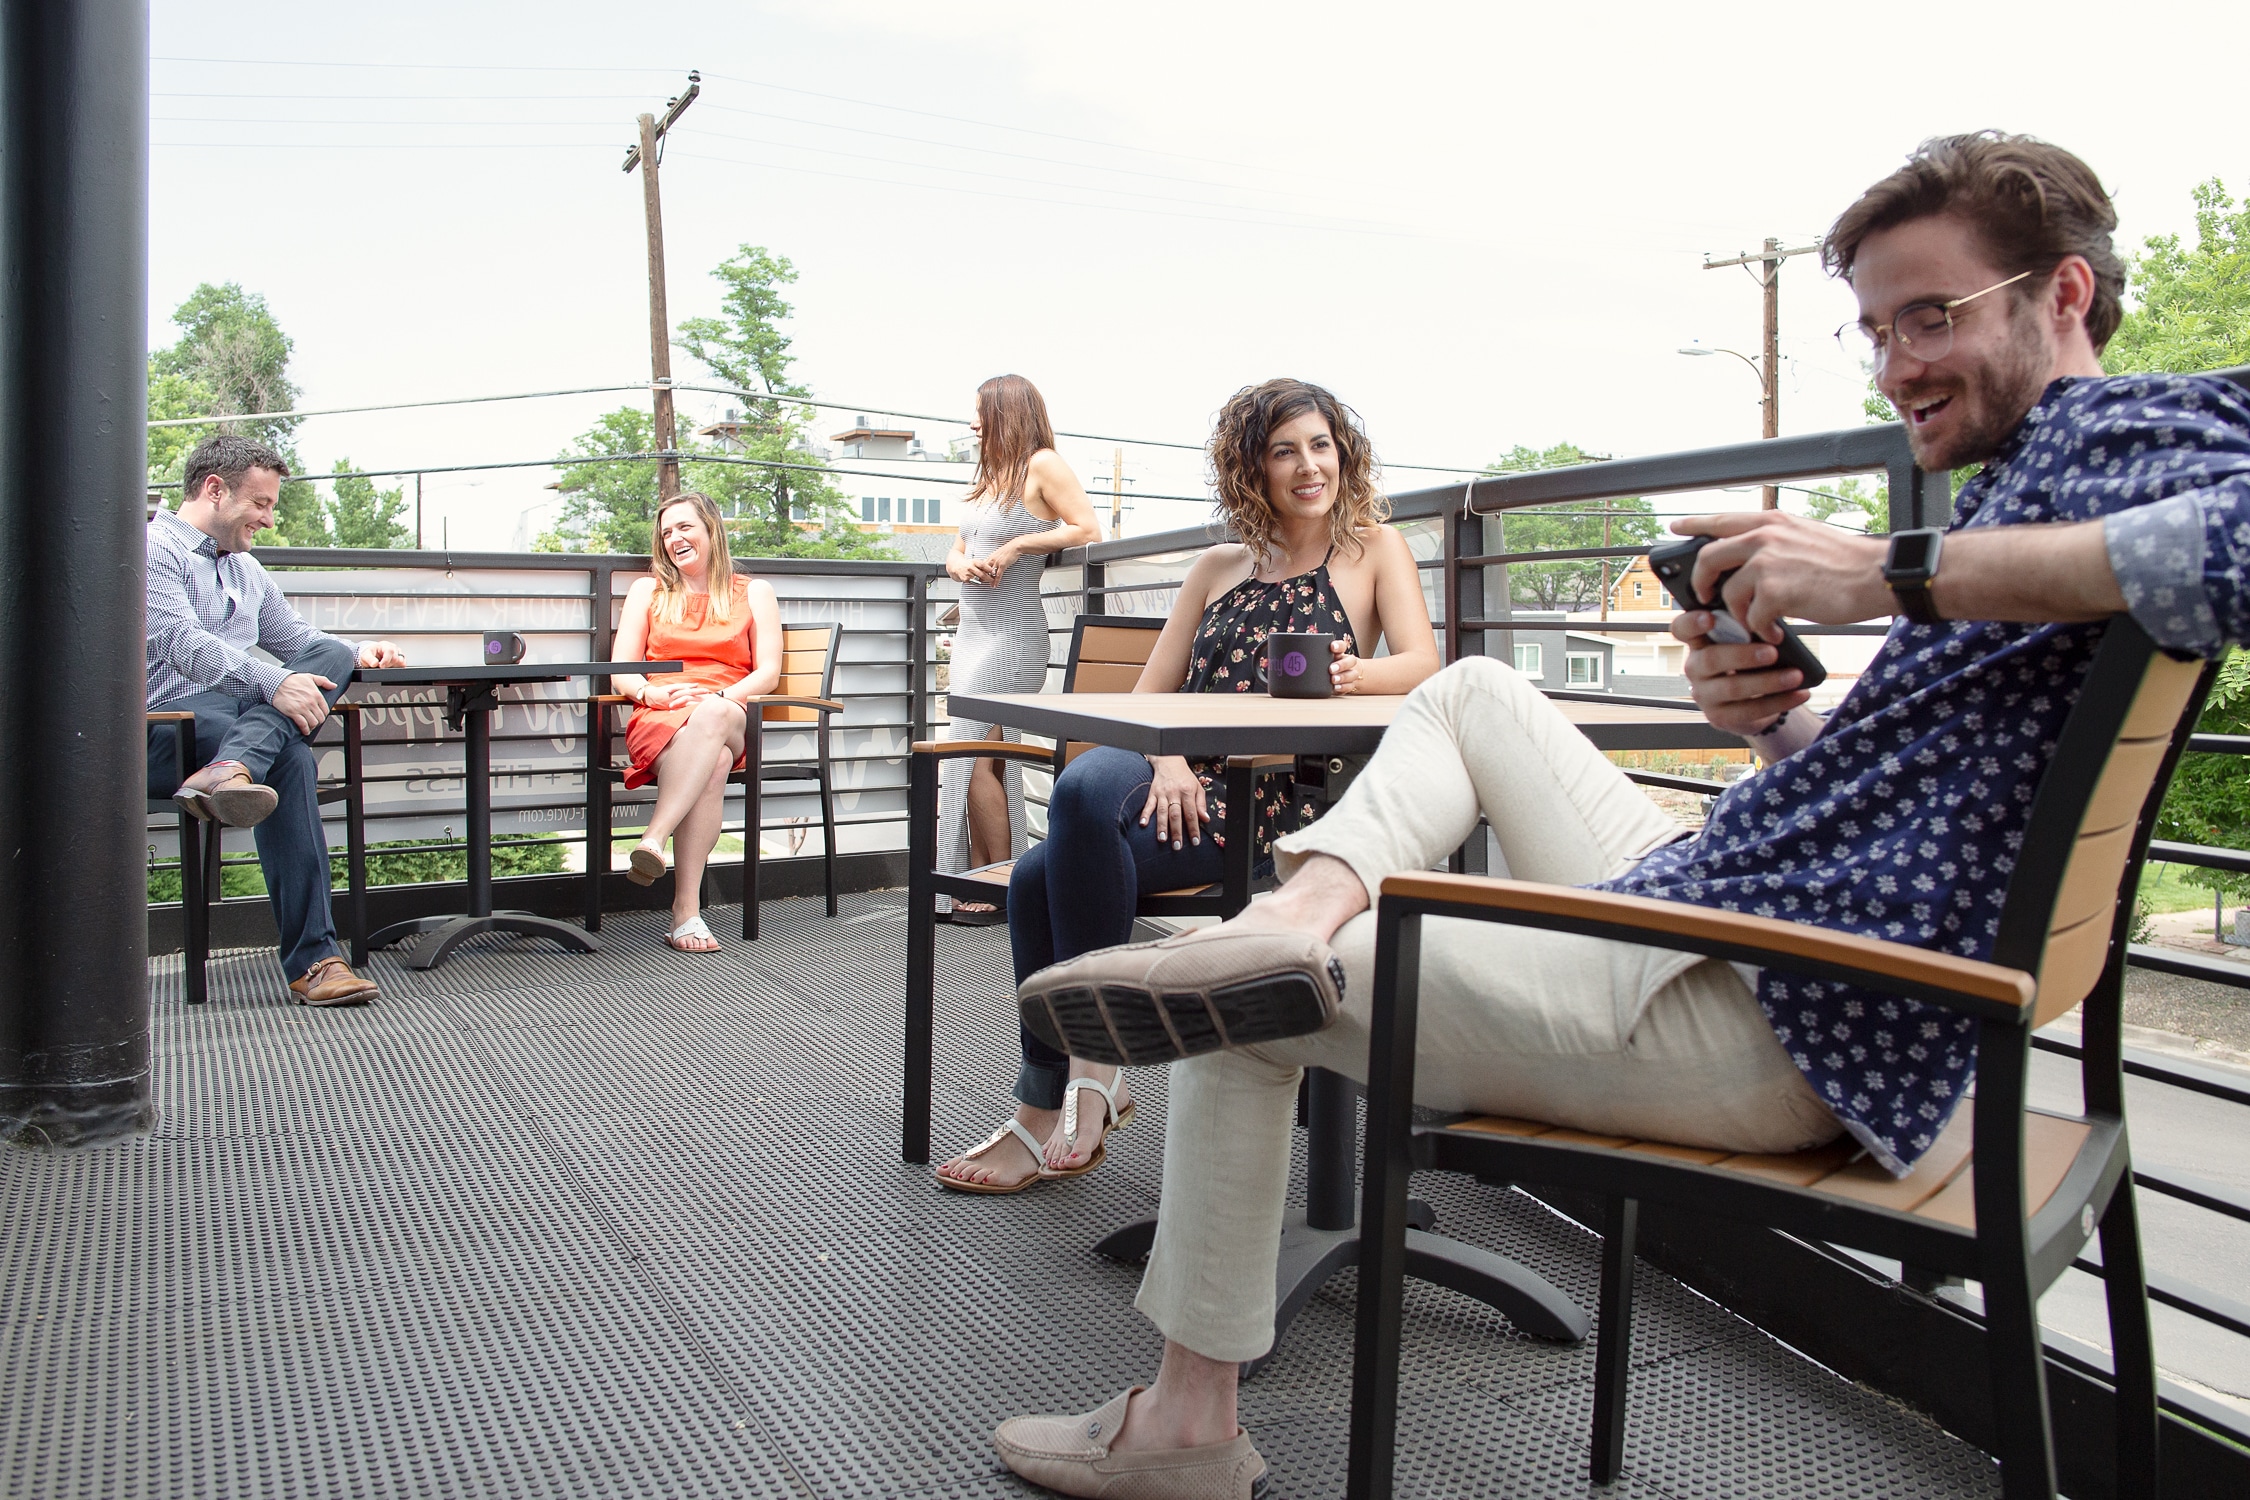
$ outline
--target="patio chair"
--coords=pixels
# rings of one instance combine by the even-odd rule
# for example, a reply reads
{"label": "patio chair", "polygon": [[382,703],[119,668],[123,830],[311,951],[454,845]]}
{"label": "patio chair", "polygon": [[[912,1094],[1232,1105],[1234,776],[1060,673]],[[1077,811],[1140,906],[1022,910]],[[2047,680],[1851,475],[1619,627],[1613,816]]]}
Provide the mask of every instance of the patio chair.
{"label": "patio chair", "polygon": [[[2128,617],[2111,620],[2041,781],[2011,877],[1989,963],[1738,912],[1562,887],[1443,874],[1391,876],[1379,905],[1349,1490],[1359,1500],[1390,1496],[1398,1383],[1404,1208],[1410,1171],[1434,1167],[1588,1192],[1606,1201],[1590,1473],[1597,1484],[1617,1478],[1622,1462],[1638,1203],[1658,1200],[1982,1282],[1998,1457],[2009,1500],[2054,1495],[2056,1480],[2037,1301],[2099,1231],[2115,1365],[2118,1494],[2154,1493],[2159,1439],[2154,1360],[2124,1114],[2120,1032],[2125,954],[2141,863],[2163,792],[2208,688],[2212,669],[2164,655]],[[1979,1021],[1976,1090],[1909,1176],[1895,1180],[1846,1141],[1794,1155],[1758,1156],[1595,1136],[1530,1120],[1483,1118],[1425,1127],[1412,1124],[1420,926],[1430,916],[1575,932],[1758,964],[1911,998]],[[2031,1109],[2026,1102],[2030,1033],[2083,1003],[2082,1115]]]}
{"label": "patio chair", "polygon": [[[810,762],[757,763],[761,782],[813,781],[818,787],[824,836],[823,861],[826,915],[834,918],[838,910],[831,717],[845,706],[833,698],[833,683],[844,630],[840,622],[813,622],[783,626],[783,668],[777,692],[748,700],[762,707],[761,724],[814,723],[817,756]],[[630,764],[619,756],[613,741],[618,728],[610,710],[633,701],[619,694],[601,694],[588,699],[587,840],[584,919],[586,930],[597,933],[601,926],[601,880],[612,869],[612,788],[623,780]],[[750,825],[760,820],[750,813],[744,830],[744,940],[754,940],[758,932],[759,828]],[[731,772],[728,781],[749,791],[749,770]],[[705,896],[708,905],[713,890],[707,866]],[[758,798],[746,797],[746,807],[756,807]]]}
{"label": "patio chair", "polygon": [[[220,828],[193,817],[168,797],[147,799],[149,816],[176,816],[181,876],[185,997],[188,1004],[206,1003],[211,903],[223,899]],[[321,804],[345,803],[347,836],[347,898],[345,928],[355,968],[367,964],[366,877],[362,743],[358,704],[340,701],[331,711],[342,726],[345,763],[343,779],[319,784],[316,795]],[[145,716],[148,725],[171,724],[175,737],[175,764],[183,766],[193,764],[195,747],[194,714],[183,711],[149,711]]]}
{"label": "patio chair", "polygon": [[[936,896],[994,903],[1004,914],[1013,858],[953,874],[936,871],[939,768],[945,760],[973,757],[1041,764],[1055,774],[1092,745],[1074,741],[1047,749],[1004,740],[948,741],[915,743],[910,763],[908,936],[905,1093],[902,1156],[909,1163],[928,1162],[934,1043]],[[1295,767],[1293,756],[1235,756],[1226,761],[1225,871],[1219,883],[1142,896],[1136,911],[1140,917],[1231,916],[1247,905],[1253,891],[1254,783],[1259,776]],[[1161,618],[1080,614],[1075,623],[1062,692],[1130,692],[1165,623]]]}

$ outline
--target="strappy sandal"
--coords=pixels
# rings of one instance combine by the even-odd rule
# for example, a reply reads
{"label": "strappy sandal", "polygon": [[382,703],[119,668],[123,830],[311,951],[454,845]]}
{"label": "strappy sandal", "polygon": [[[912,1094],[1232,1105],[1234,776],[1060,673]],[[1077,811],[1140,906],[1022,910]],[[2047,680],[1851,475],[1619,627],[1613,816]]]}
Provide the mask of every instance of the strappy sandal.
{"label": "strappy sandal", "polygon": [[633,884],[644,887],[651,885],[665,873],[666,865],[662,853],[645,845],[637,845],[630,851],[627,877]]}
{"label": "strappy sandal", "polygon": [[[676,951],[698,954],[706,954],[719,951],[718,941],[708,927],[702,916],[698,915],[666,934],[665,942]],[[714,946],[710,948],[690,947],[683,944],[682,939],[700,939],[710,941]]]}
{"label": "strappy sandal", "polygon": [[952,1177],[941,1172],[936,1174],[939,1185],[950,1190],[979,1195],[1013,1195],[1057,1174],[1045,1167],[1043,1149],[1019,1121],[1010,1117],[983,1143],[956,1159],[963,1162],[974,1161],[999,1144],[1011,1134],[1025,1146],[1037,1167],[1032,1174],[1018,1182],[1004,1185],[973,1182]]}
{"label": "strappy sandal", "polygon": [[1117,1108],[1116,1093],[1124,1081],[1122,1071],[1108,1086],[1091,1077],[1074,1078],[1067,1083],[1061,1115],[1065,1143],[1075,1151],[1080,1124],[1079,1093],[1089,1089],[1103,1097],[1105,1112],[1103,1140],[1086,1162],[1076,1167],[1060,1168],[1045,1164],[1042,1151],[1042,1167],[1049,1176],[1065,1178],[1083,1175],[1100,1166],[1106,1158],[1106,1143],[1109,1136],[1129,1124],[1137,1115],[1137,1101],[1129,1098],[1121,1111]]}

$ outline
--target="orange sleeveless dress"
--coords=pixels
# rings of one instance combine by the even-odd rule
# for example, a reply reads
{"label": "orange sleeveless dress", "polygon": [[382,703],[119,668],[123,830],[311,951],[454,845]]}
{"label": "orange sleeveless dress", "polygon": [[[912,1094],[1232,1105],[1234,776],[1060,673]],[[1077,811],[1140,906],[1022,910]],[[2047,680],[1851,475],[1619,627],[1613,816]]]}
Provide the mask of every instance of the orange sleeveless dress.
{"label": "orange sleeveless dress", "polygon": [[[748,600],[748,580],[738,576],[734,581],[733,608],[725,622],[708,622],[708,596],[693,594],[686,597],[680,623],[668,624],[651,617],[643,660],[681,660],[684,671],[648,676],[650,684],[697,683],[719,692],[745,679],[754,667],[755,624]],[[655,782],[657,760],[692,713],[693,708],[635,708],[625,734],[631,765],[624,778],[624,786],[635,789]],[[746,757],[738,758],[736,770],[746,767]]]}

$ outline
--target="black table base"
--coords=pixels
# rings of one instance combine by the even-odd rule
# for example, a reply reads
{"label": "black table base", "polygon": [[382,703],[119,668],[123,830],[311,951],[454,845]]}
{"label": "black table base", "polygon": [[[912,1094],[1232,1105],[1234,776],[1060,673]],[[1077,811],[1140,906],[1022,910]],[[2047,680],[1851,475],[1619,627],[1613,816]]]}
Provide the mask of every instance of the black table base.
{"label": "black table base", "polygon": [[490,931],[551,938],[568,948],[583,952],[599,951],[598,941],[575,925],[525,912],[504,910],[481,915],[437,916],[412,919],[385,926],[367,941],[370,948],[384,948],[416,934],[430,934],[417,944],[405,960],[408,967],[425,970],[436,966],[458,945],[469,938]]}
{"label": "black table base", "polygon": [[[1277,1267],[1275,1349],[1297,1314],[1336,1271],[1358,1264],[1360,1239],[1351,1169],[1357,1158],[1357,1113],[1350,1081],[1325,1069],[1307,1069],[1306,1124],[1309,1131],[1307,1209],[1286,1214]],[[1550,1282],[1521,1263],[1429,1232],[1436,1218],[1427,1203],[1412,1201],[1408,1208],[1406,1274],[1467,1295],[1494,1309],[1527,1335],[1566,1342],[1581,1342],[1592,1328],[1586,1313]],[[1103,1257],[1130,1262],[1145,1260],[1153,1243],[1156,1220],[1148,1217],[1120,1228],[1094,1246]],[[1251,1376],[1273,1356],[1245,1362],[1241,1374]]]}

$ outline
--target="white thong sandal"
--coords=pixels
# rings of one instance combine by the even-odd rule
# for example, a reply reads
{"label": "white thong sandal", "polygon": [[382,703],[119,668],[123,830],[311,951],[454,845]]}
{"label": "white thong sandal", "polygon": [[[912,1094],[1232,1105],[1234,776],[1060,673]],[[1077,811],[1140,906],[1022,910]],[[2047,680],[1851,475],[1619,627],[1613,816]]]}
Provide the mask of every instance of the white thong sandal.
{"label": "white thong sandal", "polygon": [[[718,941],[708,927],[702,916],[698,915],[674,929],[666,935],[666,943],[677,951],[692,953],[706,953],[718,951]],[[688,947],[681,939],[701,939],[713,943],[713,948]]]}
{"label": "white thong sandal", "polygon": [[1059,1168],[1049,1165],[1044,1168],[1051,1175],[1058,1177],[1074,1177],[1092,1171],[1106,1159],[1106,1137],[1129,1124],[1137,1113],[1137,1102],[1129,1098],[1120,1112],[1115,1095],[1124,1082],[1122,1071],[1107,1086],[1090,1076],[1071,1079],[1066,1086],[1062,1112],[1062,1126],[1066,1145],[1075,1150],[1080,1130],[1079,1093],[1090,1089],[1104,1099],[1104,1138],[1087,1161],[1076,1167]]}
{"label": "white thong sandal", "polygon": [[1057,1175],[1044,1166],[1043,1148],[1019,1122],[1011,1116],[980,1145],[956,1158],[963,1162],[975,1161],[1012,1134],[1028,1151],[1037,1168],[1030,1176],[1011,1184],[988,1184],[956,1178],[941,1172],[936,1174],[940,1185],[951,1190],[978,1195],[1008,1195],[1020,1192],[1041,1181]]}

